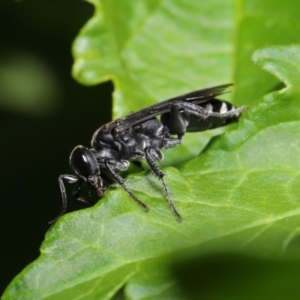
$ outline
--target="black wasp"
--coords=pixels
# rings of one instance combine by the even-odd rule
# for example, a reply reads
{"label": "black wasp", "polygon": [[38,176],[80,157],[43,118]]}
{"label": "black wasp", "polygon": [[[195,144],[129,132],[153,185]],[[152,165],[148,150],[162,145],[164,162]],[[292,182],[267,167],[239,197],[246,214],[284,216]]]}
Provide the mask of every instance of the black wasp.
{"label": "black wasp", "polygon": [[[84,182],[90,190],[96,190],[100,198],[104,196],[104,186],[100,170],[104,170],[110,178],[121,186],[144,210],[149,211],[148,206],[138,199],[128,188],[118,171],[125,171],[129,166],[131,161],[137,161],[145,159],[149,167],[156,177],[161,181],[165,195],[171,208],[177,219],[181,221],[181,217],[175,206],[164,178],[164,174],[156,163],[163,160],[164,156],[161,150],[178,146],[186,132],[193,132],[202,131],[219,127],[238,121],[241,113],[246,107],[237,108],[228,102],[216,99],[230,84],[199,90],[167,100],[110,122],[97,129],[92,138],[90,150],[83,146],[76,146],[71,153],[69,160],[70,165],[75,175],[64,174],[59,176],[59,184],[62,196],[62,211],[51,223],[55,222],[59,217],[65,213],[67,206],[67,197],[64,183],[76,184],[72,195],[78,200],[85,202],[90,202],[80,196],[81,186]],[[160,121],[155,117],[160,116]]]}

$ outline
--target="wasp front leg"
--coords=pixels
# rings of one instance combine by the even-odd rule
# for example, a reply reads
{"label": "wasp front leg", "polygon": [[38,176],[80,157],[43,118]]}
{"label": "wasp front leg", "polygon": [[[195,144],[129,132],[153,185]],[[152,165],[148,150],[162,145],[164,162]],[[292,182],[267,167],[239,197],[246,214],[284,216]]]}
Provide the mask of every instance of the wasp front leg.
{"label": "wasp front leg", "polygon": [[67,174],[63,174],[65,175],[60,175],[58,179],[62,198],[62,205],[61,212],[52,220],[47,223],[50,224],[51,224],[58,220],[66,211],[67,207],[67,197],[64,181],[71,184],[79,183],[79,178],[73,175]]}

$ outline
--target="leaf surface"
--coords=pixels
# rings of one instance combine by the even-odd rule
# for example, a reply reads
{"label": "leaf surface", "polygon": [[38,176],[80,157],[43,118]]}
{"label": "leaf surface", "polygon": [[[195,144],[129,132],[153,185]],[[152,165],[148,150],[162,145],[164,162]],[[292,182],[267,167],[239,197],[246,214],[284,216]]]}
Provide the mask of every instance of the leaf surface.
{"label": "leaf surface", "polygon": [[[83,28],[74,43],[73,50],[75,61],[73,73],[77,80],[86,85],[95,84],[112,79],[115,89],[114,93],[113,118],[124,117],[129,113],[184,93],[208,87],[232,82],[231,75],[231,66],[233,62],[233,46],[232,42],[233,26],[233,0],[228,1],[214,0],[208,3],[201,1],[193,2],[181,0],[153,1],[103,1],[92,1],[96,9],[94,15]],[[166,158],[164,164],[182,162],[198,154],[214,133],[208,132],[187,137],[182,147],[172,149]],[[218,130],[215,134],[222,131]]]}
{"label": "leaf surface", "polygon": [[[299,222],[299,161],[300,143],[298,136],[300,125],[300,93],[299,82],[300,49],[297,45],[272,47],[256,52],[253,57],[254,63],[273,75],[270,83],[280,81],[286,86],[259,99],[253,94],[240,100],[244,104],[252,104],[235,130],[213,140],[201,155],[175,169],[170,167],[164,169],[165,177],[176,205],[185,220],[181,224],[176,221],[169,208],[159,181],[146,171],[128,176],[125,184],[152,209],[146,214],[120,189],[107,191],[105,198],[93,207],[63,216],[49,231],[41,249],[41,256],[16,277],[3,295],[3,299],[109,299],[123,287],[127,299],[184,299],[185,292],[181,290],[169,269],[169,254],[188,247],[219,247],[233,240],[244,251],[264,253],[268,255],[280,255],[298,252]],[[74,75],[84,84],[95,84],[111,78],[115,86],[115,116],[120,116],[149,104],[190,90],[230,81],[230,66],[233,62],[231,57],[233,46],[229,41],[232,30],[233,11],[220,0],[194,4],[181,1],[144,1],[135,6],[132,1],[118,1],[118,11],[114,1],[93,1],[96,8],[94,16],[82,30],[74,46],[75,62]],[[198,151],[185,139],[186,151],[183,146],[178,147],[180,159]],[[244,75],[237,87],[236,97],[244,88]],[[191,134],[194,145],[200,142]],[[239,60],[242,67],[247,58]]]}
{"label": "leaf surface", "polygon": [[[204,154],[182,166],[180,172],[173,168],[165,168],[167,181],[176,204],[184,219],[183,223],[178,223],[170,211],[155,178],[148,174],[136,174],[128,177],[127,183],[137,196],[152,208],[149,214],[145,213],[120,189],[110,192],[95,207],[64,216],[51,228],[41,249],[42,253],[41,257],[22,272],[9,289],[4,299],[8,299],[16,291],[22,288],[24,297],[42,296],[51,299],[76,298],[77,294],[104,299],[110,297],[125,284],[129,284],[126,290],[128,299],[147,299],[146,295],[166,296],[174,294],[177,288],[163,267],[164,263],[163,257],[169,253],[187,247],[225,240],[227,236],[233,238],[245,249],[263,251],[277,255],[293,251],[297,245],[294,241],[299,235],[299,188],[300,184],[299,171],[299,156],[300,142],[297,138],[300,128],[299,83],[300,48],[296,46],[265,49],[254,54],[255,62],[285,82],[285,89],[266,95],[259,105],[245,113],[245,120],[241,122],[239,130],[233,131],[216,140]],[[158,272],[165,279],[164,284],[156,285],[155,280]]]}
{"label": "leaf surface", "polygon": [[256,50],[272,46],[287,45],[300,43],[300,37],[298,33],[300,29],[300,25],[298,13],[300,9],[300,2],[296,0],[281,1],[279,0],[268,0],[264,1],[254,0],[238,0],[236,4],[235,56],[234,82],[236,86],[234,97],[234,103],[240,105],[246,104],[251,105],[266,93],[282,86],[279,80],[269,74],[254,66],[251,61],[251,57]]}

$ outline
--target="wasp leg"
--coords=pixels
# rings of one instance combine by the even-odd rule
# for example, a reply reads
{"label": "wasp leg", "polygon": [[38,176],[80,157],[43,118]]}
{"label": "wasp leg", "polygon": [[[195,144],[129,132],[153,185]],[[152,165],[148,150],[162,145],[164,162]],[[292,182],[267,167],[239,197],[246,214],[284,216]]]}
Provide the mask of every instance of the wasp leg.
{"label": "wasp leg", "polygon": [[58,219],[66,212],[67,206],[67,197],[64,181],[71,184],[77,183],[79,180],[76,176],[67,174],[63,174],[65,175],[60,175],[58,179],[59,183],[59,185],[62,197],[62,205],[61,212],[52,220],[48,222],[48,224],[52,224]]}
{"label": "wasp leg", "polygon": [[116,182],[126,191],[129,196],[133,199],[146,211],[150,210],[149,209],[149,207],[137,198],[127,187],[124,182],[124,180],[120,175],[116,173],[110,164],[108,160],[105,160],[104,162],[106,170],[107,170],[109,174],[113,179]]}
{"label": "wasp leg", "polygon": [[146,148],[145,151],[145,157],[148,164],[151,170],[157,177],[161,182],[163,186],[165,195],[167,199],[172,211],[175,215],[178,221],[182,221],[182,218],[175,206],[174,202],[171,197],[169,189],[163,178],[164,174],[155,163],[155,160],[161,155],[157,155],[157,151],[156,149]]}
{"label": "wasp leg", "polygon": [[[185,111],[186,107],[184,106],[187,104],[189,109],[190,109],[191,104],[189,103],[173,103],[170,108],[170,112],[166,113],[161,116],[161,121],[168,129],[171,134],[175,134],[178,136],[178,140],[181,141],[187,130],[187,128],[189,124],[189,120],[188,115],[186,117]],[[199,108],[197,105],[192,105],[192,107]],[[203,111],[202,107],[201,110]]]}
{"label": "wasp leg", "polygon": [[185,102],[179,102],[173,103],[170,109],[170,112],[162,115],[161,122],[169,129],[171,134],[177,134],[180,140],[184,136],[185,132],[197,132],[221,127],[234,122],[237,122],[241,114],[247,107],[245,106],[238,108],[227,102],[213,99],[203,107],[193,103]]}
{"label": "wasp leg", "polygon": [[183,137],[186,131],[186,128],[188,124],[187,121],[180,112],[178,108],[174,105],[172,105],[170,111],[170,124],[172,128],[173,133],[174,131],[178,135],[178,139],[182,140]]}

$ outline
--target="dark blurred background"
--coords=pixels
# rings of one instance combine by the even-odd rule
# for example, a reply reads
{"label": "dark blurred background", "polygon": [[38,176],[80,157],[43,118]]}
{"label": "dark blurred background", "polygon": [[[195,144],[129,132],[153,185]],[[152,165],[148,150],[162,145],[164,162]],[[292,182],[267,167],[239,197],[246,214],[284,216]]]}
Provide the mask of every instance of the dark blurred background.
{"label": "dark blurred background", "polygon": [[[111,114],[111,101],[112,83],[107,83],[93,87],[86,87],[79,84],[71,77],[71,70],[73,59],[71,53],[71,45],[78,32],[93,13],[93,6],[81,0],[57,0],[45,1],[35,0],[21,1],[1,0],[0,5],[1,46],[0,51],[0,106],[1,138],[0,142],[1,160],[1,254],[0,295],[11,280],[28,264],[39,256],[39,247],[49,226],[47,222],[57,215],[61,206],[61,199],[57,179],[59,174],[69,173],[68,158],[73,147],[79,144],[88,146],[93,133],[99,126],[109,121]],[[69,211],[83,207],[83,204],[70,201]]]}

